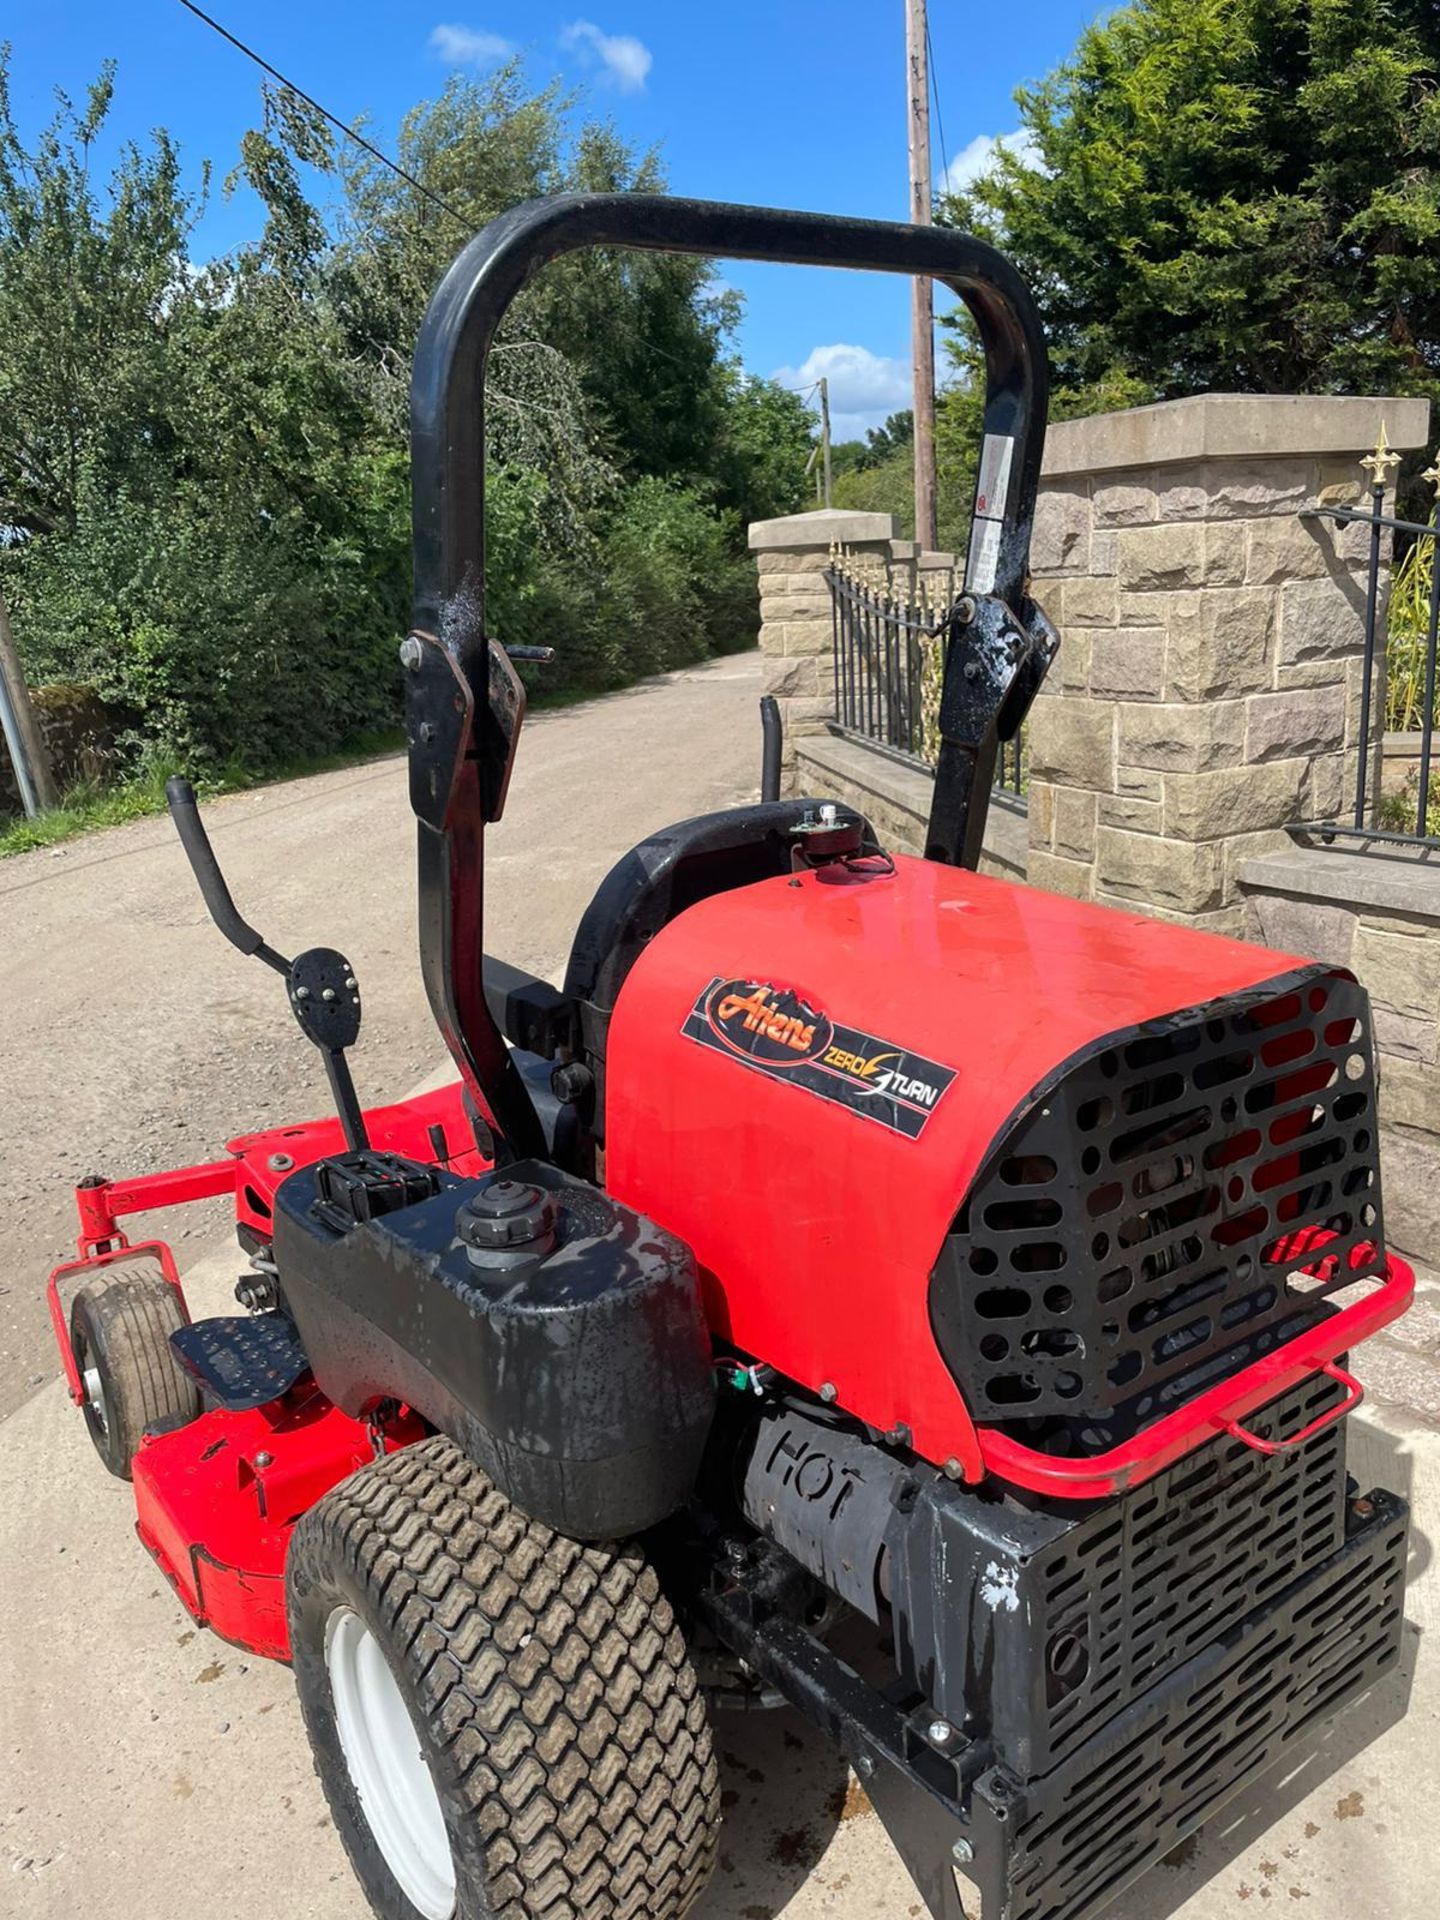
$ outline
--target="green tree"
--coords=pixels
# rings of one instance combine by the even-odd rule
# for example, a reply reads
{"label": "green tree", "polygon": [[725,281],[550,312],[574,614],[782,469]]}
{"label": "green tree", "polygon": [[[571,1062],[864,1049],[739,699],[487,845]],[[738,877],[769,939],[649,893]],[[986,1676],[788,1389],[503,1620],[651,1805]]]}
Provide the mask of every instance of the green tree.
{"label": "green tree", "polygon": [[377,437],[334,330],[312,296],[324,243],[293,177],[271,149],[246,145],[269,212],[262,240],[197,275],[184,254],[196,208],[179,193],[177,153],[162,133],[145,153],[127,148],[104,186],[94,180],[91,160],[113,96],[108,69],[79,111],[66,100],[31,151],[24,148],[6,106],[0,106],[0,391],[4,391],[5,507],[0,573],[33,674],[92,682],[128,720],[135,754],[205,766],[238,761],[253,767],[328,749],[371,729],[393,712],[394,637],[403,609],[405,472]]}
{"label": "green tree", "polygon": [[865,440],[857,439],[831,443],[832,478],[861,469],[867,464],[868,449]]}
{"label": "green tree", "polygon": [[[483,82],[456,80],[405,118],[401,158],[424,191],[352,152],[290,94],[266,92],[262,123],[243,138],[239,171],[264,208],[259,236],[197,272],[186,259],[197,206],[181,192],[178,154],[165,134],[124,152],[106,183],[92,175],[114,83],[107,68],[81,109],[62,99],[50,128],[27,149],[11,118],[0,54],[0,584],[33,675],[90,680],[127,718],[135,757],[201,769],[234,762],[249,770],[328,751],[390,723],[398,710],[395,650],[409,598],[407,387],[414,337],[433,286],[469,232],[515,201],[563,189],[630,191],[664,185],[655,155],[633,155],[607,125],[573,124],[573,104],[553,88],[529,93],[515,65]],[[603,687],[752,639],[756,607],[743,523],[799,504],[812,425],[797,397],[743,375],[728,353],[736,306],[705,261],[596,251],[555,262],[514,305],[487,368],[487,512],[492,624],[507,637],[559,642],[560,666],[541,686]],[[339,217],[323,211],[305,184],[311,168],[337,183]]]}
{"label": "green tree", "polygon": [[900,453],[913,458],[914,428],[913,412],[909,409],[890,413],[880,428],[866,430],[866,465],[880,465]]}
{"label": "green tree", "polygon": [[806,466],[814,449],[815,421],[800,395],[770,380],[749,376],[733,361],[721,369],[719,389],[722,403],[721,425],[710,475],[710,489],[718,506],[738,523],[777,517],[803,508],[807,494]]}
{"label": "green tree", "polygon": [[[1036,158],[1004,153],[969,192],[944,201],[942,218],[993,237],[1014,259],[1039,300],[1050,344],[1058,415],[1204,391],[1440,393],[1440,18],[1433,0],[1136,0],[1084,32],[1073,56],[1039,85],[1016,94]],[[966,416],[966,396],[954,396],[950,429]],[[958,351],[962,373],[972,371],[968,341]]]}
{"label": "green tree", "polygon": [[167,380],[167,339],[176,303],[184,300],[184,246],[200,208],[181,191],[178,153],[167,135],[157,135],[148,154],[126,147],[103,197],[92,178],[93,151],[112,102],[114,67],[106,65],[80,108],[59,94],[57,112],[29,152],[16,129],[9,98],[8,47],[0,46],[0,527],[38,536],[74,527],[87,468],[124,465],[141,454],[145,427],[162,409]]}
{"label": "green tree", "polygon": [[894,517],[899,537],[913,538],[915,521],[913,453],[905,446],[878,463],[868,458],[861,464],[835,475],[833,468],[832,500],[835,506],[859,511],[891,513]]}

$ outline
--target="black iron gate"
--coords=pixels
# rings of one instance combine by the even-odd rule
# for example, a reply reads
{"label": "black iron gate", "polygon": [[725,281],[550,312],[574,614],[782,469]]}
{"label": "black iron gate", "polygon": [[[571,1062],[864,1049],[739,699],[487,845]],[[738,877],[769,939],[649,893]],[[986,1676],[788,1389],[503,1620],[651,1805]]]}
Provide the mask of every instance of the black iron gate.
{"label": "black iron gate", "polygon": [[[1337,843],[1440,852],[1440,770],[1434,763],[1437,696],[1437,631],[1440,627],[1440,461],[1422,477],[1436,492],[1429,522],[1401,519],[1385,510],[1400,457],[1389,448],[1383,428],[1378,446],[1361,464],[1370,473],[1369,508],[1316,506],[1302,509],[1300,517],[1369,527],[1369,547],[1365,602],[1363,675],[1353,799],[1344,818],[1294,826],[1291,833]],[[1398,550],[1387,598],[1381,593],[1387,568],[1386,533]],[[1386,775],[1391,767],[1399,771],[1393,783]]]}
{"label": "black iron gate", "polygon": [[[939,746],[938,720],[945,633],[956,586],[953,573],[940,573],[936,588],[893,578],[882,562],[836,555],[825,575],[832,597],[833,647],[833,686],[837,730],[868,743],[932,772]],[[996,789],[1021,799],[1026,786],[1023,733],[1002,745],[996,767]]]}

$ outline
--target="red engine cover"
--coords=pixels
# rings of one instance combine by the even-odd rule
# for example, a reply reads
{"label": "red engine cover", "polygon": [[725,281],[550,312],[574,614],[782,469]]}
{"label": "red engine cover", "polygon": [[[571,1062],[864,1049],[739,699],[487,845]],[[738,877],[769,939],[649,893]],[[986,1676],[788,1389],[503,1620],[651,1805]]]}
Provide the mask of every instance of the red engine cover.
{"label": "red engine cover", "polygon": [[880,1429],[907,1426],[920,1455],[982,1473],[974,1426],[930,1332],[928,1278],[961,1200],[997,1132],[1071,1055],[1132,1026],[1259,984],[1304,962],[1259,948],[902,856],[891,873],[852,874],[841,868],[770,880],[701,901],[668,925],[637,961],[620,994],[607,1042],[607,1188],[691,1244],[702,1267],[712,1328],[739,1348],[815,1390],[832,1382],[840,1405]]}

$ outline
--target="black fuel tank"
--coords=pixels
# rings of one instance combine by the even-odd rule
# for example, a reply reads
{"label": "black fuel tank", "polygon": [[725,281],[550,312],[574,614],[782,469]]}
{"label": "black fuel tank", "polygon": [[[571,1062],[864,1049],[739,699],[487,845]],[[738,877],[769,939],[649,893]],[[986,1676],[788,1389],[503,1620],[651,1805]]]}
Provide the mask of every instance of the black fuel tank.
{"label": "black fuel tank", "polygon": [[681,1504],[691,1490],[713,1411],[711,1353],[693,1255],[650,1220],[551,1166],[529,1161],[478,1180],[431,1173],[440,1190],[374,1218],[349,1221],[331,1201],[344,1158],[297,1171],[278,1189],[274,1249],[283,1300],[295,1319],[318,1384],[346,1413],[358,1415],[386,1396],[406,1402],[463,1448],[521,1508],[556,1530],[583,1539],[616,1538],[655,1525]]}

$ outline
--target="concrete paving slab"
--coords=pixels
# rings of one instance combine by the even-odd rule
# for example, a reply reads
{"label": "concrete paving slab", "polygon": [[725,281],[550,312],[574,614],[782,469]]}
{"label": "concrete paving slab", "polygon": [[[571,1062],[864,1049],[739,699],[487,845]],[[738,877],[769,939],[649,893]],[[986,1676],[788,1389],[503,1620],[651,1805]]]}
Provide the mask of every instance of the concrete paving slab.
{"label": "concrete paving slab", "polygon": [[[285,1913],[297,1920],[363,1920],[367,1910],[353,1882],[313,1776],[289,1673],[196,1630],[134,1537],[131,1489],[103,1473],[61,1388],[47,1388],[0,1426],[0,1564],[5,1570],[0,1650],[0,1915],[55,1920],[93,1912],[114,1920]],[[1404,1412],[1369,1409],[1349,1422],[1352,1469],[1363,1485],[1384,1484],[1413,1500],[1415,1517],[1404,1670],[1354,1708],[1281,1779],[1269,1779],[1115,1906],[1123,1920],[1218,1920],[1299,1909],[1300,1920],[1407,1920],[1432,1911],[1426,1800],[1437,1784],[1440,1594],[1430,1538],[1440,1523],[1440,1435]],[[724,1716],[718,1725],[727,1819],[720,1868],[695,1920],[913,1920],[923,1909],[873,1810],[843,1763],[796,1714]],[[239,1264],[228,1246],[194,1267],[186,1279],[196,1313],[222,1310]]]}

